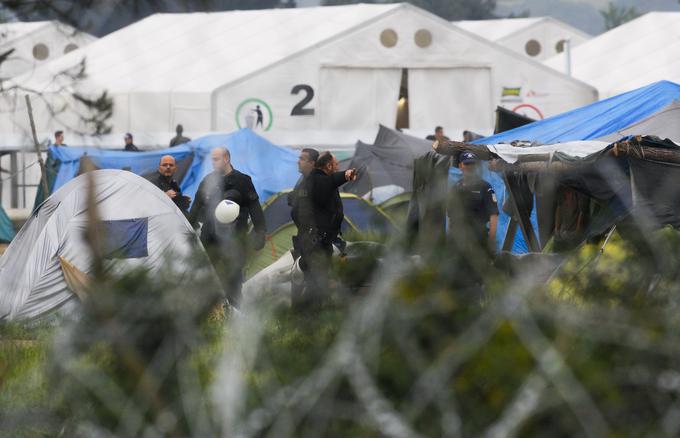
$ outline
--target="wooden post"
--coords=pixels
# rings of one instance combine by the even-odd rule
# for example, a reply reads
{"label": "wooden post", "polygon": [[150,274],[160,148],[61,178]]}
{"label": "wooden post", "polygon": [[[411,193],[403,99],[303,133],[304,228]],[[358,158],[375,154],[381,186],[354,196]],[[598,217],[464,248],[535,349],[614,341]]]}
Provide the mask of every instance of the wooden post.
{"label": "wooden post", "polygon": [[530,212],[523,208],[521,208],[517,202],[517,198],[516,187],[511,182],[506,173],[503,173],[505,185],[507,190],[508,190],[509,198],[514,214],[518,218],[519,225],[528,247],[531,252],[540,252],[541,250],[539,243],[530,220]]}
{"label": "wooden post", "polygon": [[30,122],[34,145],[38,159],[39,164],[41,172],[41,181],[45,199],[50,195],[45,166],[40,149],[40,145],[38,141],[32,110],[32,108],[29,95],[25,95],[25,99]]}
{"label": "wooden post", "polygon": [[510,216],[510,219],[506,233],[504,238],[502,250],[505,251],[511,251],[514,244],[518,223],[514,216]]}

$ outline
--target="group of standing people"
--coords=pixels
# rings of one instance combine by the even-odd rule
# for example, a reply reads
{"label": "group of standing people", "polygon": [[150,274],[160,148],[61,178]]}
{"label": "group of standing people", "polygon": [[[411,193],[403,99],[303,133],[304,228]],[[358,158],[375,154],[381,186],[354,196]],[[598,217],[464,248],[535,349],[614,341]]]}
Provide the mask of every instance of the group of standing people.
{"label": "group of standing people", "polygon": [[[183,126],[179,123],[176,127],[176,136],[171,139],[169,146],[174,147],[191,141],[191,139],[183,135]],[[139,152],[140,150],[134,143],[133,135],[128,131],[124,136],[124,145],[123,150],[130,152]],[[64,137],[64,130],[57,130],[54,134],[54,140],[51,144],[58,147],[67,147]]]}
{"label": "group of standing people", "polygon": [[341,237],[341,228],[344,217],[343,205],[338,189],[347,182],[355,180],[357,176],[356,168],[340,171],[338,161],[329,151],[321,154],[316,149],[306,148],[301,151],[298,161],[298,168],[301,175],[293,191],[289,195],[288,202],[291,208],[291,217],[297,228],[297,235],[293,237],[293,257],[299,260],[299,265],[304,274],[304,284],[293,284],[292,299],[294,304],[317,301],[314,294],[328,290],[328,275],[334,245],[342,252],[346,246]]}
{"label": "group of standing people", "polygon": [[[166,194],[187,217],[194,228],[200,227],[200,238],[221,281],[231,305],[239,306],[244,270],[248,256],[265,246],[266,223],[258,195],[250,177],[233,167],[229,150],[223,147],[211,150],[212,172],[201,181],[194,202],[183,194],[174,176],[177,169],[175,159],[169,155],[161,158],[158,171],[148,179]],[[340,236],[342,222],[344,217],[342,203],[338,189],[343,184],[356,178],[356,170],[338,171],[338,160],[328,152],[321,154],[313,149],[302,149],[298,164],[301,177],[290,196],[291,216],[298,229],[298,234],[293,239],[294,253],[304,274],[304,284],[294,288],[294,303],[313,301],[328,288],[328,273],[334,244],[344,249]],[[227,224],[219,222],[215,216],[215,209],[222,200],[229,200],[239,205],[239,214],[234,222]]]}
{"label": "group of standing people", "polygon": [[[211,151],[212,172],[201,181],[194,202],[182,193],[178,182],[174,177],[177,168],[175,159],[169,155],[162,157],[157,172],[148,179],[162,190],[186,216],[193,226],[200,229],[200,238],[221,281],[230,303],[239,306],[244,269],[249,255],[265,246],[266,224],[258,195],[250,177],[233,167],[229,150],[221,146]],[[343,206],[339,191],[340,186],[357,178],[357,169],[340,171],[338,160],[329,152],[319,153],[316,149],[306,148],[301,150],[298,161],[298,169],[301,175],[288,199],[292,219],[297,228],[297,235],[293,237],[293,255],[304,275],[304,281],[292,287],[293,305],[315,302],[329,290],[329,273],[334,246],[343,253],[345,245],[340,234],[344,217]],[[458,233],[469,230],[466,234],[493,251],[498,217],[497,200],[492,187],[480,177],[477,156],[472,152],[466,151],[459,155],[459,164],[463,178],[451,188],[457,203],[448,210],[450,232]],[[233,223],[223,224],[215,218],[215,209],[224,199],[239,204],[239,215]]]}

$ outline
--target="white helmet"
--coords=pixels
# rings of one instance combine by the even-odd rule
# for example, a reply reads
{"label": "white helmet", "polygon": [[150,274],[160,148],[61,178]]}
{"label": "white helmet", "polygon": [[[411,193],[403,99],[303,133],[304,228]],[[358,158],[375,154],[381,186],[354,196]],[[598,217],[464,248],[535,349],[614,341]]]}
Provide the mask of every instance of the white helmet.
{"label": "white helmet", "polygon": [[240,205],[230,200],[223,200],[216,206],[214,214],[218,222],[225,224],[230,224],[236,220],[240,212]]}

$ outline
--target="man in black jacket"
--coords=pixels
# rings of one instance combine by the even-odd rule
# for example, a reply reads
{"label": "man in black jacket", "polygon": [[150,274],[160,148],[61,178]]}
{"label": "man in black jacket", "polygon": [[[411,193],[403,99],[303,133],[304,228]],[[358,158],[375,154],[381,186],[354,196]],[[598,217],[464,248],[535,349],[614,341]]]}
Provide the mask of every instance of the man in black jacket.
{"label": "man in black jacket", "polygon": [[[288,194],[288,204],[291,208],[291,217],[297,229],[297,235],[292,237],[293,249],[293,256],[296,261],[299,257],[301,261],[307,256],[306,251],[311,245],[303,245],[303,232],[312,228],[314,223],[313,218],[313,212],[310,194],[308,188],[309,184],[308,179],[315,167],[319,154],[317,150],[310,148],[306,148],[301,150],[298,162],[298,169],[301,175],[293,191]],[[304,290],[304,282],[296,281],[294,276],[291,289],[291,294],[293,305],[297,304]]]}
{"label": "man in black jacket", "polygon": [[306,148],[301,150],[298,162],[298,169],[301,175],[294,189],[288,196],[288,204],[291,208],[291,217],[298,230],[310,226],[312,210],[310,200],[310,195],[308,191],[308,178],[314,169],[319,155],[316,149]]}
{"label": "man in black jacket", "polygon": [[[237,306],[240,302],[243,273],[248,253],[252,250],[258,250],[264,247],[266,229],[264,216],[257,193],[250,177],[233,168],[229,151],[225,148],[216,148],[210,153],[214,171],[205,177],[199,186],[195,200],[189,215],[189,221],[195,227],[202,223],[200,237],[226,290],[230,303]],[[236,220],[230,224],[221,224],[215,217],[215,208],[225,198],[239,204],[240,211]],[[253,225],[253,230],[249,235],[249,217]]]}
{"label": "man in black jacket", "polygon": [[124,149],[124,151],[138,152],[140,151],[136,145],[134,145],[133,141],[133,137],[131,133],[126,133],[124,137],[125,144]]}
{"label": "man in black jacket", "polygon": [[332,244],[339,237],[344,216],[342,202],[338,188],[345,183],[356,179],[356,170],[352,169],[342,172],[338,172],[338,160],[331,154],[327,152],[319,156],[314,169],[307,179],[307,184],[312,210],[311,218],[312,224],[299,231],[299,236],[303,243],[303,258],[301,266],[305,274],[306,294],[310,297],[314,294],[318,294],[328,289],[328,274],[332,253]]}
{"label": "man in black jacket", "polygon": [[190,202],[190,197],[182,195],[182,193],[178,183],[173,177],[177,168],[175,158],[169,155],[166,155],[161,158],[157,172],[146,178],[166,194],[177,206],[183,214],[188,215],[188,210]]}

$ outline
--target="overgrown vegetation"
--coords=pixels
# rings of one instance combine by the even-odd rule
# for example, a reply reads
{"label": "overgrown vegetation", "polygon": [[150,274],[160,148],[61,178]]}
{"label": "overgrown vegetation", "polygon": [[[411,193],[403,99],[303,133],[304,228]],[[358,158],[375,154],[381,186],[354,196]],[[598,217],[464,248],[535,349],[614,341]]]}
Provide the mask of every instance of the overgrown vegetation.
{"label": "overgrown vegetation", "polygon": [[358,277],[352,268],[370,266],[369,272],[361,272],[363,289],[336,290],[322,306],[310,309],[270,309],[261,304],[238,315],[214,316],[212,294],[200,295],[206,287],[183,288],[169,275],[160,278],[140,270],[102,282],[78,321],[57,323],[54,327],[3,325],[0,347],[0,423],[7,436],[109,433],[120,435],[240,436],[479,436],[486,433],[501,436],[674,436],[680,431],[676,405],[680,391],[680,319],[677,315],[680,262],[680,232],[667,228],[648,235],[622,225],[603,246],[604,240],[587,244],[568,255],[563,267],[546,282],[541,260],[524,264],[521,271],[500,269],[480,253],[443,239],[416,258],[405,256],[402,245],[391,242],[386,252],[368,252],[338,270],[345,282]]}

